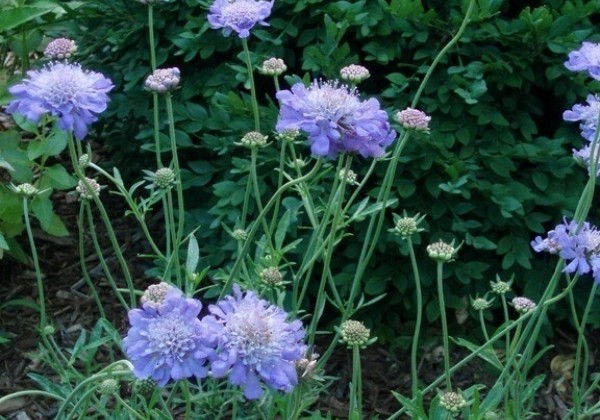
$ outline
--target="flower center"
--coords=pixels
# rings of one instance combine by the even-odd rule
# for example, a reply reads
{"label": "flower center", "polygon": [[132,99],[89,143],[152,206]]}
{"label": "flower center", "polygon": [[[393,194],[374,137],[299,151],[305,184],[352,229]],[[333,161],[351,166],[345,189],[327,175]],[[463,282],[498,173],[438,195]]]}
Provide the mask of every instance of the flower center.
{"label": "flower center", "polygon": [[164,316],[152,320],[149,325],[148,330],[148,339],[155,350],[178,359],[182,359],[188,351],[194,348],[194,332],[187,326],[185,321],[178,312],[172,312]]}
{"label": "flower center", "polygon": [[320,86],[316,83],[310,86],[307,98],[307,104],[309,109],[313,110],[313,115],[337,121],[344,117],[352,114],[357,109],[359,102],[354,92],[349,90],[344,86],[337,86],[337,83],[331,83],[327,82]]}
{"label": "flower center", "polygon": [[281,345],[274,327],[275,321],[271,318],[271,314],[263,308],[258,309],[244,310],[233,314],[227,323],[227,328],[232,341],[232,346],[237,349],[242,353],[248,364],[253,365],[258,364],[275,356],[281,352]]}
{"label": "flower center", "polygon": [[228,26],[234,26],[238,27],[249,23],[253,24],[257,19],[260,6],[256,1],[250,0],[238,0],[232,2],[223,8],[222,13],[223,16],[227,22]]}

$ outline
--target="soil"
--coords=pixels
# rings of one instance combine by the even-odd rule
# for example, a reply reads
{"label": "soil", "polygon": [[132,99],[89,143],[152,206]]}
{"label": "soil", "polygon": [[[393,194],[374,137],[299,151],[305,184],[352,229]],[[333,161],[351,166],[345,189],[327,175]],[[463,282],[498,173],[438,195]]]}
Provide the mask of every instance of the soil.
{"label": "soil", "polygon": [[[35,276],[32,268],[4,258],[0,262],[0,331],[11,335],[10,343],[0,346],[0,396],[22,390],[39,388],[27,374],[31,373],[48,374],[39,357],[38,327],[39,316],[35,306],[37,295]],[[90,298],[81,274],[77,238],[73,236],[62,238],[50,237],[37,228],[35,233],[44,279],[48,316],[57,328],[55,336],[59,346],[72,347],[83,329],[90,330],[96,323],[100,316],[94,300]],[[400,350],[392,352],[382,346],[374,345],[362,353],[362,359],[365,418],[386,418],[401,407],[389,390],[406,395],[410,395],[410,369],[408,352]],[[569,361],[574,349],[573,331],[558,327],[556,331],[557,343],[538,364],[547,377],[538,395],[534,409],[539,419],[558,419],[564,417],[569,403],[571,366]],[[148,282],[143,273],[150,267],[149,262],[137,256],[147,251],[132,218],[126,218],[120,200],[107,195],[105,200],[134,273],[136,286],[142,290]],[[340,345],[328,364],[326,375],[338,378],[316,405],[323,413],[330,412],[333,418],[345,418],[347,414],[348,386],[351,376],[351,353]],[[0,414],[9,419],[51,419],[56,411],[52,401],[36,397],[15,399],[0,407]],[[464,389],[475,383],[491,384],[494,380],[481,361],[476,360],[452,378],[456,387]],[[421,353],[420,377],[427,384],[437,378],[442,371],[440,347]],[[92,245],[86,234],[86,255],[92,255],[85,262],[106,303],[114,295],[102,275],[98,259],[94,255]],[[69,194],[56,193],[54,200],[57,211],[75,233],[78,205]],[[116,301],[105,309],[109,320],[122,334],[127,329],[125,312]],[[600,344],[600,336],[596,330],[589,338],[593,364],[589,372],[598,371],[597,350]],[[454,350],[451,358],[456,362],[466,355],[466,351]],[[104,249],[110,249],[108,239],[101,234]],[[108,264],[116,264],[116,260],[107,253]],[[25,237],[21,244],[28,244]]]}

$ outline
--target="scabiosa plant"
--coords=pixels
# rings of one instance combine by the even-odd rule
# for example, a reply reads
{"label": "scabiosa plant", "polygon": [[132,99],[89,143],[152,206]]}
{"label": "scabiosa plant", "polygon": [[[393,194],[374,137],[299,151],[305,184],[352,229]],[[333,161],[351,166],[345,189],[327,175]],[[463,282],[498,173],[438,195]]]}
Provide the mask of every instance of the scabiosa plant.
{"label": "scabiosa plant", "polygon": [[93,200],[94,196],[98,196],[101,190],[102,186],[94,179],[88,178],[86,176],[87,185],[83,180],[79,180],[75,190],[79,193],[80,197],[85,200]]}
{"label": "scabiosa plant", "polygon": [[8,106],[6,112],[22,114],[29,120],[36,122],[43,116],[47,114],[58,117],[58,124],[61,129],[73,133],[76,139],[81,140],[85,138],[88,133],[89,126],[98,119],[97,115],[105,110],[109,101],[108,92],[114,87],[111,81],[100,73],[83,70],[80,65],[55,62],[40,70],[32,70],[27,73],[28,77],[21,83],[9,88],[9,92],[15,97]]}
{"label": "scabiosa plant", "polygon": [[578,121],[580,122],[581,136],[592,142],[596,131],[598,119],[600,115],[600,103],[597,95],[588,95],[587,100],[588,105],[577,104],[570,110],[565,111],[563,114],[563,120],[573,122]]}
{"label": "scabiosa plant", "polygon": [[290,392],[298,382],[296,367],[295,363],[304,356],[306,347],[303,341],[305,333],[300,320],[287,322],[287,312],[259,298],[252,290],[242,293],[239,286],[235,285],[233,296],[227,296],[216,305],[210,306],[209,310],[223,326],[223,332],[219,339],[218,356],[211,364],[211,374],[215,377],[224,377],[230,369],[229,378],[230,384],[242,386],[246,399],[259,399],[264,393],[260,382],[273,389]]}
{"label": "scabiosa plant", "polygon": [[180,71],[176,66],[171,68],[167,68],[157,69],[150,75],[146,79],[144,86],[149,91],[160,93],[165,93],[176,89],[180,82]]}
{"label": "scabiosa plant", "polygon": [[352,64],[351,65],[344,67],[340,70],[340,76],[343,80],[347,80],[354,83],[359,83],[365,80],[370,77],[370,73],[368,69],[363,66]]}
{"label": "scabiosa plant", "polygon": [[586,71],[593,78],[600,81],[600,44],[588,42],[583,42],[580,49],[569,53],[569,60],[565,62],[565,67],[570,70],[579,72]]}
{"label": "scabiosa plant", "polygon": [[208,18],[208,22],[213,29],[218,29],[222,28],[224,36],[229,36],[232,32],[236,32],[240,38],[245,38],[249,37],[251,29],[257,24],[268,26],[265,20],[271,13],[273,1],[255,0],[217,0],[210,6]]}
{"label": "scabiosa plant", "polygon": [[538,236],[531,243],[532,248],[537,252],[548,252],[552,254],[557,254],[562,258],[566,260],[567,264],[563,271],[568,273],[572,273],[576,272],[581,275],[588,273],[592,273],[596,282],[600,282],[600,233],[597,229],[586,222],[580,226],[574,221],[567,223],[566,218],[563,224],[559,224],[553,230],[549,231],[546,238]]}
{"label": "scabiosa plant", "polygon": [[279,58],[269,58],[263,62],[261,67],[259,68],[259,72],[265,75],[272,76],[278,76],[284,73],[287,69],[287,67],[283,60]]}
{"label": "scabiosa plant", "polygon": [[531,300],[529,298],[523,297],[517,296],[519,297],[514,297],[511,302],[515,309],[515,310],[521,314],[525,314],[531,311],[536,308],[537,305]]}
{"label": "scabiosa plant", "polygon": [[409,129],[420,131],[429,131],[429,124],[431,117],[426,114],[422,111],[408,107],[395,115],[398,121],[404,128]]}
{"label": "scabiosa plant", "polygon": [[342,153],[357,153],[364,157],[380,157],[384,155],[384,148],[391,144],[397,133],[390,128],[387,112],[381,110],[378,100],[371,98],[365,101],[360,100],[356,90],[340,84],[336,81],[330,82],[315,81],[308,88],[301,83],[296,84],[289,90],[279,91],[276,95],[281,105],[276,130],[280,132],[291,129],[303,131],[307,133],[312,153],[319,156],[328,156],[333,158]]}
{"label": "scabiosa plant", "polygon": [[213,355],[219,333],[220,324],[199,321],[198,316],[202,306],[198,300],[184,297],[177,288],[170,288],[166,293],[162,304],[150,297],[152,296],[160,298],[163,294],[160,284],[159,289],[151,291],[141,309],[131,309],[128,314],[131,327],[123,341],[123,348],[134,367],[133,373],[139,379],[151,378],[160,386],[165,386],[170,379],[177,380],[190,377],[203,378],[208,375],[207,359]]}

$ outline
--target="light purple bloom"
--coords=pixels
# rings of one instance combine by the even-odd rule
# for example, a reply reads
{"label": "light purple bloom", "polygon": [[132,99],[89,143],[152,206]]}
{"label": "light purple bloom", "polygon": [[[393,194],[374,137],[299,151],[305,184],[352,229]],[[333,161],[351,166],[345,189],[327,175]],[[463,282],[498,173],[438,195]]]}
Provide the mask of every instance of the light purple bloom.
{"label": "light purple bloom", "polygon": [[576,272],[581,275],[592,272],[595,280],[600,282],[600,231],[586,222],[580,226],[576,221],[567,222],[565,218],[564,224],[557,225],[554,230],[549,231],[546,238],[538,236],[531,243],[532,248],[537,252],[547,252],[558,255],[565,260],[567,264],[564,269],[565,272],[570,273]]}
{"label": "light purple bloom", "polygon": [[[579,150],[573,149],[573,155],[576,160],[584,167],[589,168],[590,164],[590,157],[591,147],[589,143]],[[600,176],[600,164],[597,164],[596,173],[597,176]],[[600,152],[600,144],[596,149],[596,153]]]}
{"label": "light purple bloom", "polygon": [[569,60],[565,64],[566,68],[572,71],[587,71],[591,77],[597,80],[600,80],[600,44],[588,42],[583,42],[580,49],[569,53]]}
{"label": "light purple bloom", "polygon": [[600,104],[598,96],[594,95],[588,95],[587,99],[588,105],[577,104],[570,110],[568,110],[563,113],[563,119],[566,121],[580,121],[580,127],[582,136],[587,140],[592,141],[596,131],[598,119],[600,115]]}
{"label": "light purple bloom", "polygon": [[242,386],[246,399],[259,399],[264,393],[261,382],[273,389],[290,392],[298,382],[296,362],[304,357],[306,347],[302,341],[305,334],[300,321],[286,322],[287,312],[261,299],[250,290],[243,294],[237,284],[234,288],[234,296],[227,296],[216,305],[210,306],[209,310],[223,326],[224,330],[219,343],[218,358],[211,363],[211,376],[222,377],[229,373],[230,384]]}
{"label": "light purple bloom", "polygon": [[225,36],[229,36],[233,31],[237,33],[240,38],[245,38],[249,37],[251,29],[257,24],[269,26],[264,20],[271,14],[271,10],[273,5],[273,1],[255,0],[215,0],[209,10],[208,19],[210,26],[214,29],[223,28],[223,32]]}
{"label": "light purple bloom", "polygon": [[217,324],[208,322],[203,323],[197,318],[202,306],[198,300],[184,297],[180,290],[173,288],[167,292],[163,301],[146,301],[143,305],[143,309],[131,309],[128,314],[131,327],[123,341],[123,348],[134,367],[133,373],[139,379],[151,378],[163,387],[170,379],[177,380],[194,376],[199,379],[208,375],[207,359],[213,357],[221,327]]}
{"label": "light purple bloom", "polygon": [[334,157],[341,153],[357,153],[364,157],[380,157],[384,155],[384,148],[391,144],[397,133],[390,128],[387,113],[381,109],[378,101],[373,98],[363,101],[359,99],[357,91],[337,82],[321,82],[315,81],[308,88],[301,83],[296,84],[289,90],[281,90],[276,95],[280,103],[280,111],[276,129],[280,132],[287,130],[301,130],[307,133],[313,155]]}
{"label": "light purple bloom", "polygon": [[36,122],[44,115],[48,114],[58,117],[58,125],[63,130],[74,133],[76,139],[81,140],[87,135],[89,125],[97,120],[97,115],[106,109],[109,99],[107,93],[114,87],[111,81],[99,73],[84,70],[77,64],[54,62],[40,70],[33,70],[28,72],[28,78],[24,79],[22,83],[9,88],[9,92],[16,98],[8,105],[7,112],[21,114],[31,121]]}

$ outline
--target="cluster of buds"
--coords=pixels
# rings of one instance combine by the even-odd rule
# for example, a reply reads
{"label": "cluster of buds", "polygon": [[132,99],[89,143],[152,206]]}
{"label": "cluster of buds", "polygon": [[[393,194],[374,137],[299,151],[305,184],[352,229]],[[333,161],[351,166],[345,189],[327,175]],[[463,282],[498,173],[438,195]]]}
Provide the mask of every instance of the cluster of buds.
{"label": "cluster of buds", "polygon": [[368,69],[362,66],[358,65],[351,64],[351,65],[344,67],[340,71],[340,75],[343,80],[349,81],[353,83],[359,83],[365,80],[371,76]]}
{"label": "cluster of buds", "polygon": [[167,167],[162,167],[155,171],[153,178],[154,184],[158,187],[162,189],[168,189],[171,185],[175,183],[176,177],[174,172],[171,168]]}
{"label": "cluster of buds", "polygon": [[140,379],[135,381],[133,385],[133,389],[134,393],[143,397],[146,398],[150,397],[153,393],[157,386],[156,382],[151,378],[147,378],[145,379]]}
{"label": "cluster of buds", "polygon": [[50,42],[47,46],[44,51],[44,56],[51,60],[61,60],[70,58],[77,50],[76,42],[67,38],[59,38]]}
{"label": "cluster of buds", "polygon": [[243,229],[235,229],[232,233],[231,235],[234,239],[238,241],[242,241],[246,240],[248,236],[247,232]]}
{"label": "cluster of buds", "polygon": [[389,230],[391,232],[402,237],[404,239],[424,230],[423,228],[419,228],[419,225],[426,216],[422,216],[418,213],[414,216],[411,217],[406,215],[406,212],[403,217],[393,213],[394,221],[394,228]]}
{"label": "cluster of buds", "polygon": [[356,185],[360,184],[357,181],[357,176],[355,172],[349,169],[347,171],[344,168],[339,171],[338,176],[340,180],[350,185]]}
{"label": "cluster of buds", "polygon": [[486,300],[485,297],[483,298],[476,297],[475,299],[471,299],[471,305],[474,309],[478,311],[482,311],[490,307],[491,307],[492,303],[493,303],[493,299],[490,301]]}
{"label": "cluster of buds", "polygon": [[262,270],[259,275],[260,278],[263,283],[271,287],[277,287],[283,285],[283,276],[277,267],[267,267]]}
{"label": "cluster of buds", "polygon": [[89,154],[86,153],[81,155],[78,160],[78,164],[79,168],[83,170],[84,169],[91,163],[91,159]]}
{"label": "cluster of buds", "polygon": [[146,80],[144,85],[147,90],[158,93],[164,93],[172,91],[177,88],[180,82],[180,70],[175,67],[172,68],[156,69]]}
{"label": "cluster of buds", "polygon": [[464,398],[461,394],[454,392],[445,392],[441,397],[440,402],[440,406],[448,411],[454,415],[460,411],[466,406],[466,402]]}
{"label": "cluster of buds", "polygon": [[278,76],[284,73],[287,69],[287,67],[283,60],[279,58],[269,58],[263,62],[259,72],[265,75],[272,76]]}
{"label": "cluster of buds", "polygon": [[363,348],[375,341],[377,338],[370,339],[370,329],[366,328],[362,322],[353,320],[346,320],[339,329],[341,337],[340,341],[345,344],[350,348],[356,346]]}
{"label": "cluster of buds", "polygon": [[419,131],[429,131],[429,124],[431,117],[419,110],[408,107],[408,108],[397,113],[396,117],[399,123],[406,129],[414,130]]}
{"label": "cluster of buds", "polygon": [[426,249],[429,257],[437,261],[442,262],[449,262],[453,261],[456,253],[460,247],[455,248],[452,241],[451,245],[441,240],[432,244],[428,245]]}
{"label": "cluster of buds", "polygon": [[[96,180],[85,177],[86,182],[79,180],[76,190],[79,194],[82,199],[92,200],[91,199],[100,194],[101,186]],[[88,184],[91,189],[88,188]],[[87,181],[87,186],[86,184]]]}
{"label": "cluster of buds", "polygon": [[499,276],[496,276],[496,282],[491,281],[490,283],[492,291],[495,293],[499,295],[503,295],[511,291],[511,288],[512,280],[508,281],[510,282],[505,282],[500,279]]}
{"label": "cluster of buds", "polygon": [[241,145],[250,148],[257,148],[264,147],[267,143],[268,137],[256,131],[252,131],[247,133],[242,137],[241,141]]}
{"label": "cluster of buds", "polygon": [[103,395],[114,395],[118,392],[120,388],[119,383],[116,379],[112,378],[107,378],[109,379],[105,379],[98,384],[97,387],[98,392]]}
{"label": "cluster of buds", "polygon": [[142,305],[147,305],[157,310],[162,304],[166,298],[169,291],[173,289],[173,287],[167,283],[163,282],[157,284],[151,285],[146,289],[141,298]]}
{"label": "cluster of buds", "polygon": [[36,187],[29,183],[24,183],[14,187],[13,188],[14,192],[25,197],[32,197],[38,194],[40,192],[39,191]]}
{"label": "cluster of buds", "polygon": [[275,134],[276,139],[283,141],[287,141],[291,142],[295,140],[296,140],[298,136],[299,138],[300,132],[299,130],[291,129],[287,129],[282,131]]}
{"label": "cluster of buds", "polygon": [[537,305],[531,300],[529,298],[523,297],[514,297],[511,302],[515,309],[515,310],[521,314],[525,314],[535,309]]}

